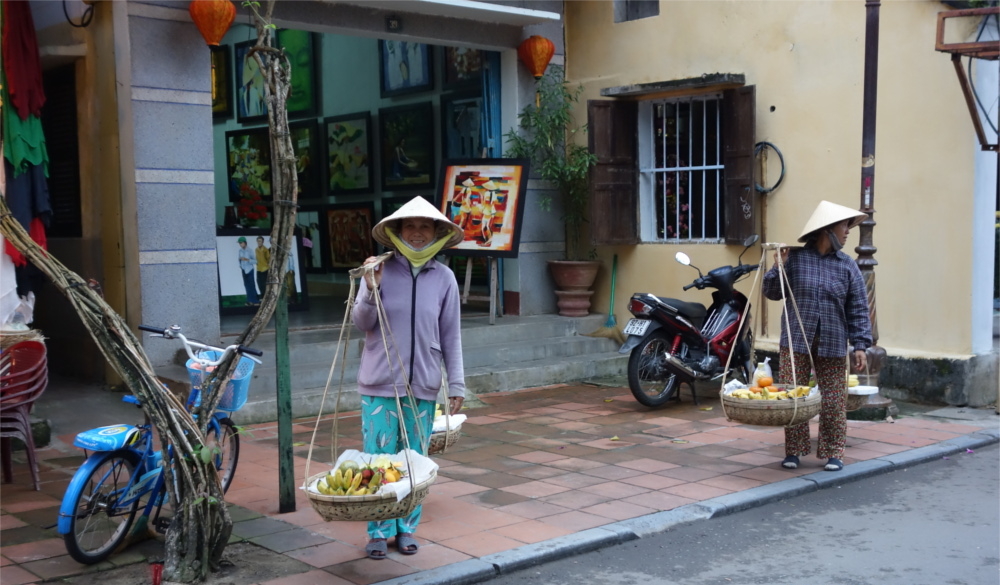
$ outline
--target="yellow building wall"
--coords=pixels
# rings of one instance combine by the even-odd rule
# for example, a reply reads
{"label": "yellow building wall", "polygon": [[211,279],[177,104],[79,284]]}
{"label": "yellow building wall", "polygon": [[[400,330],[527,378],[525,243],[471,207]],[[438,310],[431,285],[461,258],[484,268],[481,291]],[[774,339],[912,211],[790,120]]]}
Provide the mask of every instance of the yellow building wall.
{"label": "yellow building wall", "polygon": [[[569,82],[584,85],[578,117],[585,120],[585,99],[601,99],[601,88],[697,77],[707,73],[743,74],[756,89],[756,140],[773,142],[784,154],[786,173],[782,186],[767,196],[762,226],[764,241],[794,243],[818,201],[825,199],[854,208],[860,207],[860,171],[866,10],[862,1],[661,1],[659,16],[614,25],[611,1],[571,1],[566,4],[566,65]],[[936,13],[947,8],[938,2],[882,1],[880,21],[874,232],[879,344],[894,356],[967,356],[971,351],[970,257],[975,136],[949,56],[934,51]],[[710,303],[709,292],[681,291],[698,273],[672,261],[676,251],[685,251],[703,272],[735,261],[740,247],[711,244],[647,244],[597,249],[604,266],[596,286],[592,312],[605,313],[609,305],[611,255],[620,255],[614,313],[620,325],[628,320],[627,299],[635,291]],[[766,336],[761,336],[757,305],[754,318],[760,343],[776,344],[779,331],[780,304],[769,302]],[[854,229],[844,250],[854,257],[860,232]],[[743,261],[760,261],[760,247],[748,250]],[[773,154],[766,184],[777,179]],[[748,293],[753,282],[749,277],[739,288]]]}

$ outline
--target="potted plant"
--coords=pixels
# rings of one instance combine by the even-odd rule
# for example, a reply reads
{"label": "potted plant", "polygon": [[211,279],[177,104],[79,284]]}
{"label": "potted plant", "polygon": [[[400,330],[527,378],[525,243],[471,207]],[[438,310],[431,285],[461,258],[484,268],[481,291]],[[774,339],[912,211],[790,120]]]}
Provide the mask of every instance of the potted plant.
{"label": "potted plant", "polygon": [[[589,191],[588,179],[590,167],[596,163],[596,156],[575,140],[577,134],[586,132],[586,125],[575,125],[571,114],[584,87],[570,88],[565,80],[562,67],[552,65],[538,83],[538,99],[535,105],[528,105],[518,116],[520,131],[511,130],[505,137],[508,145],[507,156],[528,159],[540,177],[554,186],[561,199],[566,238],[566,260],[549,260],[549,269],[556,283],[556,292],[561,316],[586,316],[589,312],[591,291],[599,266],[592,253],[585,260],[580,240],[582,227],[586,219]],[[551,198],[543,197],[539,203],[544,210],[551,210]]]}

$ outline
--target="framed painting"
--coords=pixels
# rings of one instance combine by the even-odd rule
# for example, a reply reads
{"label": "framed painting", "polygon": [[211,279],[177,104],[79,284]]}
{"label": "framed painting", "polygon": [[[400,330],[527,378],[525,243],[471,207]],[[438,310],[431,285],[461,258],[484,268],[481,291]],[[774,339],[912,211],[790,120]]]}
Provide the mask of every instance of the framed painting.
{"label": "framed painting", "polygon": [[411,105],[379,109],[379,131],[381,155],[381,184],[383,191],[403,190],[430,187],[433,183],[433,172],[435,161],[434,146],[433,107],[430,101]]}
{"label": "framed painting", "polygon": [[234,202],[238,220],[245,225],[255,222],[268,219],[268,205],[272,198],[271,185],[271,157],[268,128],[253,128],[226,132],[225,137],[229,201]]}
{"label": "framed painting", "polygon": [[461,47],[444,47],[444,64],[442,78],[443,87],[448,88],[471,86],[478,84],[481,80],[485,61],[483,51],[476,49]]}
{"label": "framed painting", "polygon": [[279,29],[276,34],[277,45],[286,51],[292,71],[290,92],[286,105],[290,117],[302,117],[315,115],[318,110],[320,80],[317,72],[321,70],[318,65],[318,36],[310,32],[291,29]]}
{"label": "framed painting", "polygon": [[429,90],[434,88],[433,74],[432,47],[427,44],[395,40],[378,40],[380,71],[380,94],[382,98]]}
{"label": "framed painting", "polygon": [[347,271],[361,265],[366,258],[375,255],[375,243],[370,234],[375,222],[373,202],[329,206],[326,210],[326,222],[330,267],[335,271]]}
{"label": "framed painting", "polygon": [[327,181],[327,194],[332,195],[354,193],[368,193],[374,190],[372,147],[371,115],[368,111],[345,115],[325,118],[324,122],[325,130]]}
{"label": "framed painting", "polygon": [[443,158],[474,158],[480,155],[480,126],[483,100],[478,91],[445,95],[440,98],[440,105],[442,132],[442,150]]}
{"label": "framed painting", "polygon": [[[262,276],[258,275],[256,264],[258,251],[262,248],[270,252],[271,244],[269,231],[262,229],[247,229],[227,230],[218,230],[216,239],[219,286],[220,314],[255,314],[263,294],[260,283],[267,283],[266,271]],[[307,310],[308,298],[302,263],[301,237],[293,236],[294,241],[282,283],[286,288],[289,310]]]}
{"label": "framed painting", "polygon": [[322,227],[325,221],[325,206],[300,206],[296,216],[296,228],[301,233],[304,271],[308,273],[323,273],[328,272],[324,261],[325,251],[328,246],[328,237],[326,229]]}
{"label": "framed painting", "polygon": [[321,188],[321,167],[319,153],[320,136],[318,123],[315,119],[288,123],[294,155],[296,159],[296,168],[298,184],[298,196],[299,200],[319,199],[322,195]]}
{"label": "framed painting", "polygon": [[217,120],[230,118],[233,112],[232,85],[231,48],[225,44],[220,46],[210,46],[212,94],[212,106],[213,118]]}
{"label": "framed painting", "polygon": [[459,256],[517,257],[528,173],[528,161],[517,159],[452,159],[443,161],[441,173],[441,191],[437,206],[444,214],[463,229],[464,239],[460,244],[444,252]]}
{"label": "framed painting", "polygon": [[235,93],[237,121],[243,124],[259,123],[265,121],[267,112],[264,91],[264,78],[254,58],[248,58],[248,52],[256,43],[255,39],[234,44],[234,73],[236,89]]}

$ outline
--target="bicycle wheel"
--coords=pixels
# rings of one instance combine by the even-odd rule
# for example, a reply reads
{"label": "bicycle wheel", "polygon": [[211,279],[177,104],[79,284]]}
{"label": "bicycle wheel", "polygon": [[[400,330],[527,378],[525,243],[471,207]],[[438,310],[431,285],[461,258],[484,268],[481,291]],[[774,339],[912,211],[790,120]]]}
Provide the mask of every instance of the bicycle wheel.
{"label": "bicycle wheel", "polygon": [[[660,407],[675,397],[680,385],[680,381],[677,376],[664,367],[664,355],[671,353],[671,342],[663,331],[658,330],[650,333],[632,350],[628,364],[627,373],[630,390],[638,402],[648,407]],[[680,353],[684,353],[685,347],[682,343]]]}
{"label": "bicycle wheel", "polygon": [[223,494],[227,491],[234,477],[239,457],[239,435],[234,423],[228,418],[216,419],[209,425],[206,447],[213,450],[216,468],[219,472]]}
{"label": "bicycle wheel", "polygon": [[100,464],[93,468],[77,493],[65,495],[74,502],[74,515],[69,533],[64,535],[67,551],[77,561],[84,564],[93,564],[103,561],[115,551],[127,535],[139,505],[138,499],[122,509],[117,503],[129,485],[141,457],[133,451],[116,451],[108,454]]}

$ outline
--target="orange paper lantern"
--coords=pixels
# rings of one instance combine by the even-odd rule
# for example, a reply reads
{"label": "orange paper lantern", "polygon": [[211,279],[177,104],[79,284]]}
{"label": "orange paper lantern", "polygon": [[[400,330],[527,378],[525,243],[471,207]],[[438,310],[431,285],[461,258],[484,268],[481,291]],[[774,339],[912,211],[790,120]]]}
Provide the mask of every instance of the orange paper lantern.
{"label": "orange paper lantern", "polygon": [[533,35],[521,43],[518,48],[518,56],[536,80],[539,80],[543,75],[555,51],[555,47],[552,41],[546,38],[537,35]]}
{"label": "orange paper lantern", "polygon": [[217,46],[232,24],[236,15],[236,6],[229,0],[193,0],[189,5],[189,14],[208,45]]}

